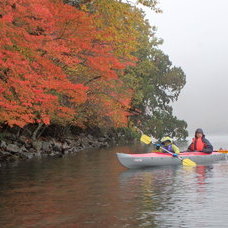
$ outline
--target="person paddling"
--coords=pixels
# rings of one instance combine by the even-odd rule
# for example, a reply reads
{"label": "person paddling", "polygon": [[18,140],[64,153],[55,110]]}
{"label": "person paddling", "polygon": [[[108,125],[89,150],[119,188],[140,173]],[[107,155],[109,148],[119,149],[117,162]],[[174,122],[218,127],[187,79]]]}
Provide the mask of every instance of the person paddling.
{"label": "person paddling", "polygon": [[173,157],[177,157],[180,152],[180,150],[174,143],[172,138],[168,137],[163,137],[161,140],[161,144],[156,144],[156,150],[160,150],[158,151],[166,153],[166,151],[161,148],[163,148],[173,153]]}
{"label": "person paddling", "polygon": [[198,151],[206,153],[212,153],[213,149],[213,147],[210,142],[206,139],[203,131],[201,128],[197,128],[199,129],[196,129],[195,133],[195,137],[193,138],[192,142],[189,146],[187,150],[188,151]]}

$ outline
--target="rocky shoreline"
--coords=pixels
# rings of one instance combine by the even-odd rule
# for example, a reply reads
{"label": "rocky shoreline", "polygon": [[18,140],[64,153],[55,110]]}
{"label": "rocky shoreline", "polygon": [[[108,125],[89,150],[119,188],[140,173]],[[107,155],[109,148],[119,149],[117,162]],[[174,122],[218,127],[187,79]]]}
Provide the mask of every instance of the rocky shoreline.
{"label": "rocky shoreline", "polygon": [[82,133],[78,135],[62,139],[58,139],[50,137],[42,138],[35,140],[31,140],[33,139],[23,136],[18,138],[13,135],[9,135],[9,136],[5,138],[0,140],[0,166],[4,164],[10,163],[22,160],[27,160],[36,157],[38,158],[43,157],[62,157],[67,154],[76,153],[80,151],[92,148],[103,148],[107,147],[121,143],[117,138],[123,139],[124,135],[110,135],[96,136],[89,134]]}

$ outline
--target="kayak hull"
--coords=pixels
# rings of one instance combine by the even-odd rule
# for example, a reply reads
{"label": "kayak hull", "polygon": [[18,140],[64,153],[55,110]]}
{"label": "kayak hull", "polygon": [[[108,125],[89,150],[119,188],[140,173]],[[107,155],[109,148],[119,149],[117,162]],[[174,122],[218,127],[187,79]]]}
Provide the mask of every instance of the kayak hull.
{"label": "kayak hull", "polygon": [[[170,165],[179,165],[183,162],[180,159],[172,157],[172,155],[164,153],[156,152],[152,152],[154,153],[140,154],[131,154],[117,153],[117,156],[119,161],[123,166],[131,169],[134,168],[139,168],[152,167]],[[190,159],[198,164],[209,163],[216,161],[223,160],[227,159],[227,154],[225,153],[212,152],[211,154],[208,154],[200,152],[182,152],[184,153],[180,153],[179,157],[183,159],[187,158]]]}

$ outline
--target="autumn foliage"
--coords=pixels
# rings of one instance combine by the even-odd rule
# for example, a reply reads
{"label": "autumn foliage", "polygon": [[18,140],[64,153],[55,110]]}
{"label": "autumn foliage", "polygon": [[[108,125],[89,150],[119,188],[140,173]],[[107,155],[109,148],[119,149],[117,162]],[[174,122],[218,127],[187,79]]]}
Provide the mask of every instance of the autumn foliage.
{"label": "autumn foliage", "polygon": [[93,123],[93,119],[98,122],[102,119],[108,119],[111,125],[122,125],[127,123],[128,108],[131,100],[132,91],[125,87],[119,76],[125,67],[132,64],[135,60],[132,56],[124,59],[118,54],[116,49],[117,43],[111,38],[113,34],[103,26],[98,27],[98,14],[94,15],[63,3],[61,0],[1,0],[0,6],[0,122],[12,126],[16,125],[22,127],[30,123],[42,123],[72,124],[80,126]]}
{"label": "autumn foliage", "polygon": [[[76,126],[81,128],[92,127],[104,128],[119,127],[130,125],[135,125],[140,121],[145,124],[140,128],[158,137],[165,133],[170,133],[165,126],[170,122],[174,123],[170,129],[177,135],[181,128],[187,128],[185,122],[180,122],[173,116],[170,102],[177,99],[181,90],[185,84],[185,76],[181,68],[173,67],[168,57],[157,46],[162,43],[154,36],[155,31],[145,18],[144,13],[138,5],[148,7],[155,12],[160,12],[156,0],[145,1],[143,0],[131,1],[105,0],[0,0],[0,126],[16,126],[25,129],[31,125],[34,136],[40,128],[45,129],[44,125]],[[179,123],[179,129],[175,128]]]}

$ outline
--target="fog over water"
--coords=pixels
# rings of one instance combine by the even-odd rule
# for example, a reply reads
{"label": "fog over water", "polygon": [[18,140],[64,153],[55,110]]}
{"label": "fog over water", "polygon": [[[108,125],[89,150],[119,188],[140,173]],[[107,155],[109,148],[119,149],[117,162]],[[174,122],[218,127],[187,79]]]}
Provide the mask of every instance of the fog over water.
{"label": "fog over water", "polygon": [[151,24],[157,26],[157,37],[164,39],[164,43],[160,48],[168,55],[174,66],[180,66],[184,71],[187,77],[187,83],[182,91],[178,100],[173,106],[175,115],[180,119],[184,119],[188,124],[188,128],[190,136],[194,134],[195,129],[199,127],[203,128],[207,135],[228,135],[228,107],[227,103],[228,93],[227,86],[228,88],[228,43],[227,45],[228,37],[228,0],[222,0],[215,1],[209,0],[160,0],[160,7],[164,12],[161,14],[156,14],[148,10],[146,14]]}

